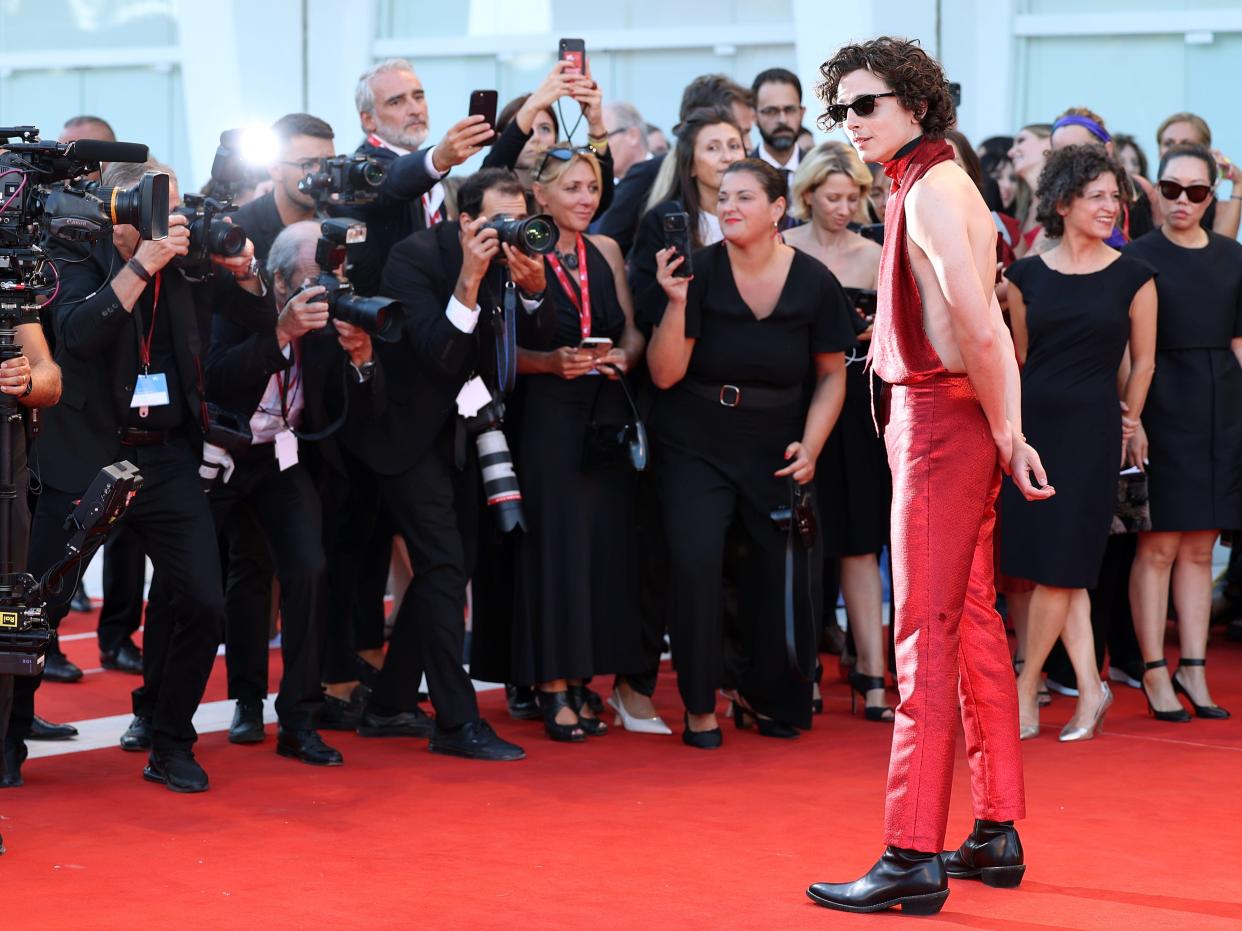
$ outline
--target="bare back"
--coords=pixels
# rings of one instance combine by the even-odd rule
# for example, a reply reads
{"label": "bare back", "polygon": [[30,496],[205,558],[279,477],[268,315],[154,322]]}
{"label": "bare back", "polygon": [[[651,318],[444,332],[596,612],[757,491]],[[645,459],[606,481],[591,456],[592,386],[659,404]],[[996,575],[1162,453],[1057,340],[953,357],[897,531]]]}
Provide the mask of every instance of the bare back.
{"label": "bare back", "polygon": [[957,306],[972,288],[989,307],[988,319],[993,326],[1003,326],[1000,308],[995,298],[996,256],[996,228],[991,215],[975,185],[955,163],[944,162],[932,167],[910,192],[904,204],[910,262],[921,298],[925,331],[930,342],[947,370],[957,373],[966,371],[950,313],[951,297]]}

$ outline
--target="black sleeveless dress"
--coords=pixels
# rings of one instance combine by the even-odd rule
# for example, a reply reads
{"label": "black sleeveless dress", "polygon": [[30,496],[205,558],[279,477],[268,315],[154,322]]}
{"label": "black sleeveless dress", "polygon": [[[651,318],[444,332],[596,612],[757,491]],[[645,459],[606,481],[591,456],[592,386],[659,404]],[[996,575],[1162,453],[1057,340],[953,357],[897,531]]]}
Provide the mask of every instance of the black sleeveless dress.
{"label": "black sleeveless dress", "polygon": [[1159,302],[1156,369],[1142,417],[1149,442],[1149,498],[1153,531],[1169,532],[1242,529],[1242,369],[1230,348],[1231,340],[1242,336],[1242,244],[1212,232],[1205,248],[1191,249],[1178,246],[1157,230],[1127,245],[1124,250],[1158,269],[1157,288]]}
{"label": "black sleeveless dress", "polygon": [[[593,410],[598,422],[620,422],[632,419],[620,385],[599,374],[568,380],[550,375],[520,375],[521,404],[515,458],[528,530],[518,542],[516,596],[512,645],[515,684],[529,685],[564,678],[580,678],[641,668],[634,511],[635,474],[629,467],[587,472],[583,468],[584,435]],[[620,342],[626,324],[608,261],[588,239],[586,244],[592,319],[591,335]],[[581,343],[579,313],[549,268],[546,279],[558,311],[551,343],[524,347],[542,352]]]}
{"label": "black sleeveless dress", "polygon": [[1022,374],[1022,429],[1031,445],[1038,451],[1056,495],[1046,501],[1027,502],[1009,478],[1002,485],[1001,569],[1004,574],[1054,587],[1093,589],[1096,585],[1113,515],[1121,456],[1121,413],[1116,377],[1129,339],[1131,303],[1136,293],[1156,272],[1145,262],[1124,254],[1099,272],[1070,276],[1050,269],[1039,255],[1018,260],[1005,273],[1020,290],[1026,307],[1028,354]]}

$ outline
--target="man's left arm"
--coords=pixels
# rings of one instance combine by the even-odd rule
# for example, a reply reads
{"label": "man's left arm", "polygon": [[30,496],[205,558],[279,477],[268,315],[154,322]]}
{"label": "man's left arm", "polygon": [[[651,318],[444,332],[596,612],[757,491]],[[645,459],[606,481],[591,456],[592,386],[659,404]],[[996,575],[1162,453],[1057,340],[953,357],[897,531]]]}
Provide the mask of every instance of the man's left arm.
{"label": "man's left arm", "polygon": [[29,408],[49,407],[58,403],[61,392],[61,370],[53,360],[41,325],[36,322],[18,324],[16,329],[17,341],[22,348],[22,355],[4,362],[0,367],[0,391],[17,398],[22,405]]}

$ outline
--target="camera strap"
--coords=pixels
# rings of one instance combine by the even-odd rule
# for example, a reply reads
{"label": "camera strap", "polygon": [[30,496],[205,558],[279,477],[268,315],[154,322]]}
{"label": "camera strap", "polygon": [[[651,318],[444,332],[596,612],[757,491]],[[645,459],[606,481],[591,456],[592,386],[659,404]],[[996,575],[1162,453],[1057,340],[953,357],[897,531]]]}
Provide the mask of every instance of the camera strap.
{"label": "camera strap", "polygon": [[[784,598],[784,630],[786,653],[790,668],[801,682],[814,682],[818,662],[816,638],[813,634],[816,611],[813,583],[813,561],[817,553],[817,549],[802,542],[797,524],[797,511],[800,504],[800,493],[795,481],[790,477],[790,518],[785,547]],[[808,640],[811,645],[809,663],[803,661],[798,647],[795,572],[795,553],[799,548],[805,552],[807,608],[812,629],[808,634]]]}
{"label": "camera strap", "polygon": [[162,281],[162,272],[156,272],[154,278],[153,295],[149,328],[145,340],[141,335],[141,328],[139,323],[138,330],[138,350],[142,374],[149,373],[151,354]]}
{"label": "camera strap", "polygon": [[503,287],[502,307],[493,309],[493,332],[496,356],[496,369],[498,383],[504,394],[510,394],[514,390],[516,379],[516,311],[517,299],[516,286],[512,279],[506,276]]}
{"label": "camera strap", "polygon": [[576,245],[578,265],[577,271],[579,287],[575,289],[558,256],[554,253],[547,254],[546,258],[563,290],[573,306],[577,309],[580,319],[581,337],[586,338],[591,335],[591,304],[585,239],[580,232],[576,237]]}

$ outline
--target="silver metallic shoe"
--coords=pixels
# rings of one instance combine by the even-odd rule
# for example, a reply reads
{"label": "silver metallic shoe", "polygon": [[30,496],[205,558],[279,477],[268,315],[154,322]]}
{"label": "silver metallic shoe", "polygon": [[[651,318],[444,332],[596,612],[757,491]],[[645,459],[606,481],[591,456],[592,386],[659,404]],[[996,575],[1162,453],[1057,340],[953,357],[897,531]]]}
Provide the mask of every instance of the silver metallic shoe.
{"label": "silver metallic shoe", "polygon": [[1101,682],[1103,699],[1089,726],[1085,727],[1071,727],[1068,723],[1062,730],[1059,736],[1059,742],[1072,742],[1092,739],[1098,732],[1102,724],[1103,719],[1114,699],[1113,693],[1107,682]]}

